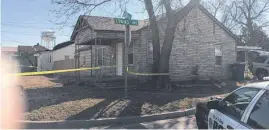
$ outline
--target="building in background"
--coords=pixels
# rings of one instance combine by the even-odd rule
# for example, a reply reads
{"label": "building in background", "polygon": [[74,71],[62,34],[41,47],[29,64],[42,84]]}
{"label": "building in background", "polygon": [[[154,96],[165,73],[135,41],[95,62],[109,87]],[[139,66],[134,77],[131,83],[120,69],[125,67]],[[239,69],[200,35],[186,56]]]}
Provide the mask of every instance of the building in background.
{"label": "building in background", "polygon": [[64,42],[57,45],[50,51],[45,51],[39,54],[38,58],[37,62],[38,60],[37,70],[39,71],[43,71],[55,69],[58,70],[74,68],[74,61],[75,47],[72,41],[66,41],[68,42]]}
{"label": "building in background", "polygon": [[19,63],[21,67],[21,71],[23,72],[36,71],[37,66],[38,62],[37,64],[37,59],[40,53],[50,50],[45,47],[41,45],[40,46],[38,42],[36,45],[32,46],[25,46],[19,45],[17,50],[18,54],[18,63]]}
{"label": "building in background", "polygon": [[17,47],[1,47],[1,59],[5,58],[7,60],[16,60],[17,54]]}
{"label": "building in background", "polygon": [[75,42],[70,41],[66,41],[68,42],[64,42],[57,45],[53,48],[53,61],[58,61],[63,60],[74,59],[75,51],[75,45],[73,43]]}

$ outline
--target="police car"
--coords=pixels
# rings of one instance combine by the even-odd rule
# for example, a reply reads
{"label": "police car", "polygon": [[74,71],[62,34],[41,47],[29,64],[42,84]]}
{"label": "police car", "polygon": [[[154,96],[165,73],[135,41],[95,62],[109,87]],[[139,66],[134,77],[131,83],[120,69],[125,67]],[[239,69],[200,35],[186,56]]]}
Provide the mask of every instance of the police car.
{"label": "police car", "polygon": [[238,88],[223,99],[217,99],[209,101],[205,103],[198,103],[196,107],[196,115],[195,113],[198,128],[202,128],[203,129],[207,128],[214,129],[269,129],[269,81],[264,82],[249,84],[243,87]]}

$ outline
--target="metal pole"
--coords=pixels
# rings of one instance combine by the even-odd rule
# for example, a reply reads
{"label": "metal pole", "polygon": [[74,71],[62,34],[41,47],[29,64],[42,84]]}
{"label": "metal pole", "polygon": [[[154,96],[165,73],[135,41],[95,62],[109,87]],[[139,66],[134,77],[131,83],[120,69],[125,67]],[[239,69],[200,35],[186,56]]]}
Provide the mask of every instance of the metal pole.
{"label": "metal pole", "polygon": [[124,27],[126,28],[125,33],[125,43],[124,47],[125,51],[125,68],[124,66],[125,74],[124,72],[125,76],[125,98],[129,97],[128,96],[128,90],[127,89],[128,85],[127,81],[127,77],[128,73],[127,75],[128,60],[128,46],[130,42],[130,27],[131,26],[127,25]]}

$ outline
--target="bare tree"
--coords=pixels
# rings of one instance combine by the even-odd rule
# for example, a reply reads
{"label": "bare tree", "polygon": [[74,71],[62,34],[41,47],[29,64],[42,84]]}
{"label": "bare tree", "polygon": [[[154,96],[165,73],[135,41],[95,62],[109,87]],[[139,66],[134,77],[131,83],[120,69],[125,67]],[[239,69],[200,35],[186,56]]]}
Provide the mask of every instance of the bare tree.
{"label": "bare tree", "polygon": [[[156,1],[148,0],[144,0],[144,4],[146,8],[149,18],[152,36],[153,50],[153,57],[154,63],[153,68],[153,72],[168,73],[169,71],[169,62],[172,46],[174,40],[176,28],[175,28],[179,22],[191,9],[199,4],[201,0],[191,0],[183,9],[182,6],[181,0],[160,0]],[[54,12],[61,17],[66,16],[68,20],[72,16],[79,13],[83,13],[88,14],[95,9],[103,5],[108,4],[116,3],[116,6],[122,7],[122,3],[126,4],[126,0],[97,0],[82,0],[52,0],[52,2],[60,7]],[[165,15],[167,20],[165,33],[162,47],[160,52],[160,36],[158,28],[158,22],[156,17],[158,14],[156,11],[156,6],[161,7],[158,9],[164,9]],[[156,81],[160,81],[159,83],[160,87],[164,88],[165,86],[169,84],[169,76],[159,76],[159,80],[156,79]],[[175,3],[179,3],[179,5],[175,6]],[[156,2],[155,4],[152,2]]]}
{"label": "bare tree", "polygon": [[231,6],[230,14],[234,21],[241,26],[246,28],[247,34],[247,44],[250,45],[255,45],[255,32],[254,25],[257,24],[259,29],[260,28],[261,28],[269,26],[269,20],[266,20],[265,15],[266,17],[266,14],[269,10],[269,1],[267,0],[234,0],[232,3],[232,8]]}
{"label": "bare tree", "polygon": [[205,8],[209,10],[209,11],[215,18],[220,12],[221,14],[224,10],[227,3],[227,0],[203,0],[202,3],[202,4]]}
{"label": "bare tree", "polygon": [[230,16],[231,4],[230,6],[231,1],[225,0],[203,0],[202,3],[203,6],[215,17],[229,29],[230,29],[232,32],[234,28],[237,27],[237,23],[233,21],[232,17]]}

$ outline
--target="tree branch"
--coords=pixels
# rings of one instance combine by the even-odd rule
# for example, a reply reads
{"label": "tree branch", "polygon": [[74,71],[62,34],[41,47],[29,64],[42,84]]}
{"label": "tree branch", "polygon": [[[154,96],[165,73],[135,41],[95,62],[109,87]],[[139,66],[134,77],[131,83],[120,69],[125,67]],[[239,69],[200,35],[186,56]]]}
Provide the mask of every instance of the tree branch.
{"label": "tree branch", "polygon": [[191,11],[189,10],[192,10],[193,7],[198,6],[201,0],[190,0],[190,1],[184,8],[179,11],[177,11],[175,15],[176,21],[177,24],[181,19],[183,19],[185,15],[183,15],[187,13]]}
{"label": "tree branch", "polygon": [[263,13],[269,10],[269,9],[268,5],[269,7],[269,2],[266,2],[263,7],[262,9],[256,16],[252,17],[252,19],[256,19],[262,15],[262,13]]}

